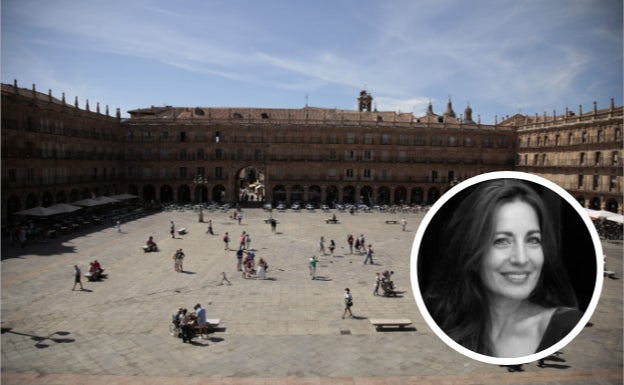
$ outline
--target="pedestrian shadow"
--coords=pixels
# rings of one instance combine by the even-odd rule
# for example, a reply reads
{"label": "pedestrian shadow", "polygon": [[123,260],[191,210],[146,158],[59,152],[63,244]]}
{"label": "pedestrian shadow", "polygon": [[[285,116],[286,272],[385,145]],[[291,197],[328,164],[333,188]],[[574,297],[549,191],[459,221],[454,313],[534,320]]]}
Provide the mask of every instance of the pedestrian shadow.
{"label": "pedestrian shadow", "polygon": [[321,281],[332,281],[332,279],[324,276],[317,276],[319,275],[315,276],[312,280]]}
{"label": "pedestrian shadow", "polygon": [[194,272],[190,271],[186,271],[182,270],[181,273],[192,275],[197,274]]}
{"label": "pedestrian shadow", "polygon": [[77,290],[74,291],[82,292],[86,292],[90,293],[94,291],[93,290],[84,288]]}
{"label": "pedestrian shadow", "polygon": [[64,338],[52,337],[56,335],[61,336],[66,336],[70,334],[70,332],[59,331],[52,333],[47,336],[41,336],[30,334],[13,331],[12,328],[2,328],[1,331],[2,334],[9,333],[23,336],[30,337],[31,340],[36,341],[34,347],[41,349],[51,346],[43,342],[50,341],[56,343],[72,343],[76,340],[72,338]]}
{"label": "pedestrian shadow", "polygon": [[[558,356],[562,353],[561,352],[557,352],[552,355],[546,357],[539,361],[539,362],[538,366],[542,368],[566,369],[570,368],[570,365],[565,365],[560,363],[566,363],[566,360]],[[553,361],[553,363],[547,362],[544,361]]]}

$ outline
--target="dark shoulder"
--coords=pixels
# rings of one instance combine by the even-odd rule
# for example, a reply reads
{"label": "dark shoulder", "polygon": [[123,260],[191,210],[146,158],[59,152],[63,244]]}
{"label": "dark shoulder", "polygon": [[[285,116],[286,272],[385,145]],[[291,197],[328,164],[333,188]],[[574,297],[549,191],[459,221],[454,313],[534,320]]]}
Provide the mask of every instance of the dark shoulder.
{"label": "dark shoulder", "polygon": [[540,343],[537,349],[538,352],[548,348],[557,343],[570,333],[579,322],[583,316],[583,312],[572,308],[558,308],[553,314],[543,335]]}

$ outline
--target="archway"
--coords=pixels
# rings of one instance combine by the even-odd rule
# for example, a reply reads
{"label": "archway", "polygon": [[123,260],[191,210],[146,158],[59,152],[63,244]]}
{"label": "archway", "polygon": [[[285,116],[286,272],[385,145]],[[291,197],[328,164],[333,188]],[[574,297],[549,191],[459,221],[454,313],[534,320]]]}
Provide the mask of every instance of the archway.
{"label": "archway", "polygon": [[308,190],[307,199],[308,203],[309,203],[315,206],[318,205],[321,200],[321,190],[320,186],[316,185],[312,185]]}
{"label": "archway", "polygon": [[614,199],[610,199],[606,202],[605,209],[606,210],[614,213],[618,213],[618,206],[619,208],[618,202]]}
{"label": "archway", "polygon": [[431,187],[428,191],[427,203],[430,205],[431,205],[434,203],[439,199],[440,195],[439,189],[435,187]]}
{"label": "archway", "polygon": [[53,196],[51,192],[44,192],[42,195],[42,201],[41,205],[44,207],[48,207],[52,205],[53,205],[54,201],[53,200]]}
{"label": "archway", "polygon": [[327,187],[325,193],[326,193],[325,204],[332,207],[338,202],[339,195],[339,191],[337,187],[338,186],[332,185]]}
{"label": "archway", "polygon": [[291,188],[290,197],[290,203],[293,204],[301,204],[303,200],[304,192],[303,187],[300,185],[296,185]]}
{"label": "archway", "polygon": [[383,186],[381,187],[380,187],[378,191],[377,204],[383,205],[387,205],[390,204],[390,191],[388,187]]}
{"label": "archway", "polygon": [[194,195],[195,199],[194,202],[202,204],[208,201],[208,187],[205,185],[196,185],[195,188]]}
{"label": "archway", "polygon": [[221,204],[225,203],[226,197],[226,190],[224,186],[222,185],[217,185],[213,187],[212,192],[212,201],[218,203],[216,204]]}
{"label": "archway", "polygon": [[356,199],[356,192],[354,187],[352,186],[345,186],[343,192],[343,203],[352,204],[356,202],[355,197]]}
{"label": "archway", "polygon": [[394,204],[398,204],[402,205],[406,203],[407,201],[407,192],[406,188],[402,187],[398,187],[395,191],[394,196]]}
{"label": "archway", "polygon": [[177,201],[183,204],[192,202],[191,201],[191,194],[189,186],[185,184],[178,186],[177,199]]}
{"label": "archway", "polygon": [[65,191],[60,191],[56,193],[55,203],[67,203],[67,195]]}
{"label": "archway", "polygon": [[160,189],[160,201],[163,202],[173,202],[174,200],[172,187],[169,185],[162,185]]}
{"label": "archway", "polygon": [[37,198],[36,194],[32,193],[29,193],[26,199],[26,204],[25,209],[34,208],[32,207],[37,207],[39,204],[38,198]]}
{"label": "archway", "polygon": [[8,220],[12,220],[15,212],[20,211],[21,205],[20,198],[15,195],[11,195],[7,201],[7,205],[6,210]]}
{"label": "archway", "polygon": [[239,170],[237,174],[236,185],[238,197],[237,198],[238,202],[261,202],[264,198],[264,190],[265,184],[264,174],[261,170],[253,166],[248,166]]}
{"label": "archway", "polygon": [[595,197],[591,199],[589,204],[589,208],[593,210],[601,210],[601,204],[600,199],[599,197]]}
{"label": "archway", "polygon": [[411,204],[413,204],[422,205],[423,201],[423,189],[420,187],[416,187],[412,189],[411,194]]}
{"label": "archway", "polygon": [[144,202],[151,202],[156,200],[156,197],[154,185],[148,184],[144,186],[143,187],[143,192],[142,194],[143,198],[142,198]]}
{"label": "archway", "polygon": [[368,206],[371,206],[372,202],[373,190],[371,186],[363,186],[360,191],[360,202]]}
{"label": "archway", "polygon": [[287,199],[285,186],[281,185],[277,185],[273,188],[272,193],[272,200],[274,201],[271,203],[275,206],[279,205],[281,203],[285,204]]}
{"label": "archway", "polygon": [[586,200],[585,199],[583,196],[577,196],[576,199],[582,207],[585,207]]}

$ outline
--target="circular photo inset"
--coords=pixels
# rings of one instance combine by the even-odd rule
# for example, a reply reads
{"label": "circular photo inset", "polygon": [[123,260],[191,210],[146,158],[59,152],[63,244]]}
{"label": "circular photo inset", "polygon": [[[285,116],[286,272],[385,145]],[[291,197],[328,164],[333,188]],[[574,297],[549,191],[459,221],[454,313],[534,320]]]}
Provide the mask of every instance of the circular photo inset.
{"label": "circular photo inset", "polygon": [[544,358],[560,350],[582,331],[597,305],[603,281],[603,254],[598,234],[589,217],[577,201],[562,188],[546,179],[530,174],[506,171],[483,174],[458,184],[442,196],[425,216],[416,234],[411,255],[411,283],[419,310],[430,327],[445,343],[460,353],[483,362],[502,365],[518,365]]}

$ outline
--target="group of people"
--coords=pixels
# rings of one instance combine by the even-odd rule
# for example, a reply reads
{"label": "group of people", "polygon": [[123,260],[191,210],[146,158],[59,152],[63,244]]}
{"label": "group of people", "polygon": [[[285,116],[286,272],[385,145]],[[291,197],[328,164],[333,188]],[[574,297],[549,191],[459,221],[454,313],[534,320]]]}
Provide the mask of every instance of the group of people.
{"label": "group of people", "polygon": [[[89,281],[98,281],[104,277],[104,270],[98,260],[94,260],[93,262],[90,262],[88,271],[85,275]],[[73,292],[76,288],[76,286],[79,286],[81,291],[85,290],[83,286],[81,281],[82,275],[82,271],[79,265],[75,263],[74,268],[74,284],[72,288]]]}
{"label": "group of people", "polygon": [[206,310],[199,303],[194,306],[192,311],[188,311],[186,308],[179,308],[172,318],[172,322],[180,331],[180,336],[182,339],[183,343],[191,342],[195,335],[195,329],[200,338],[204,339],[207,333],[208,329],[206,318]]}

